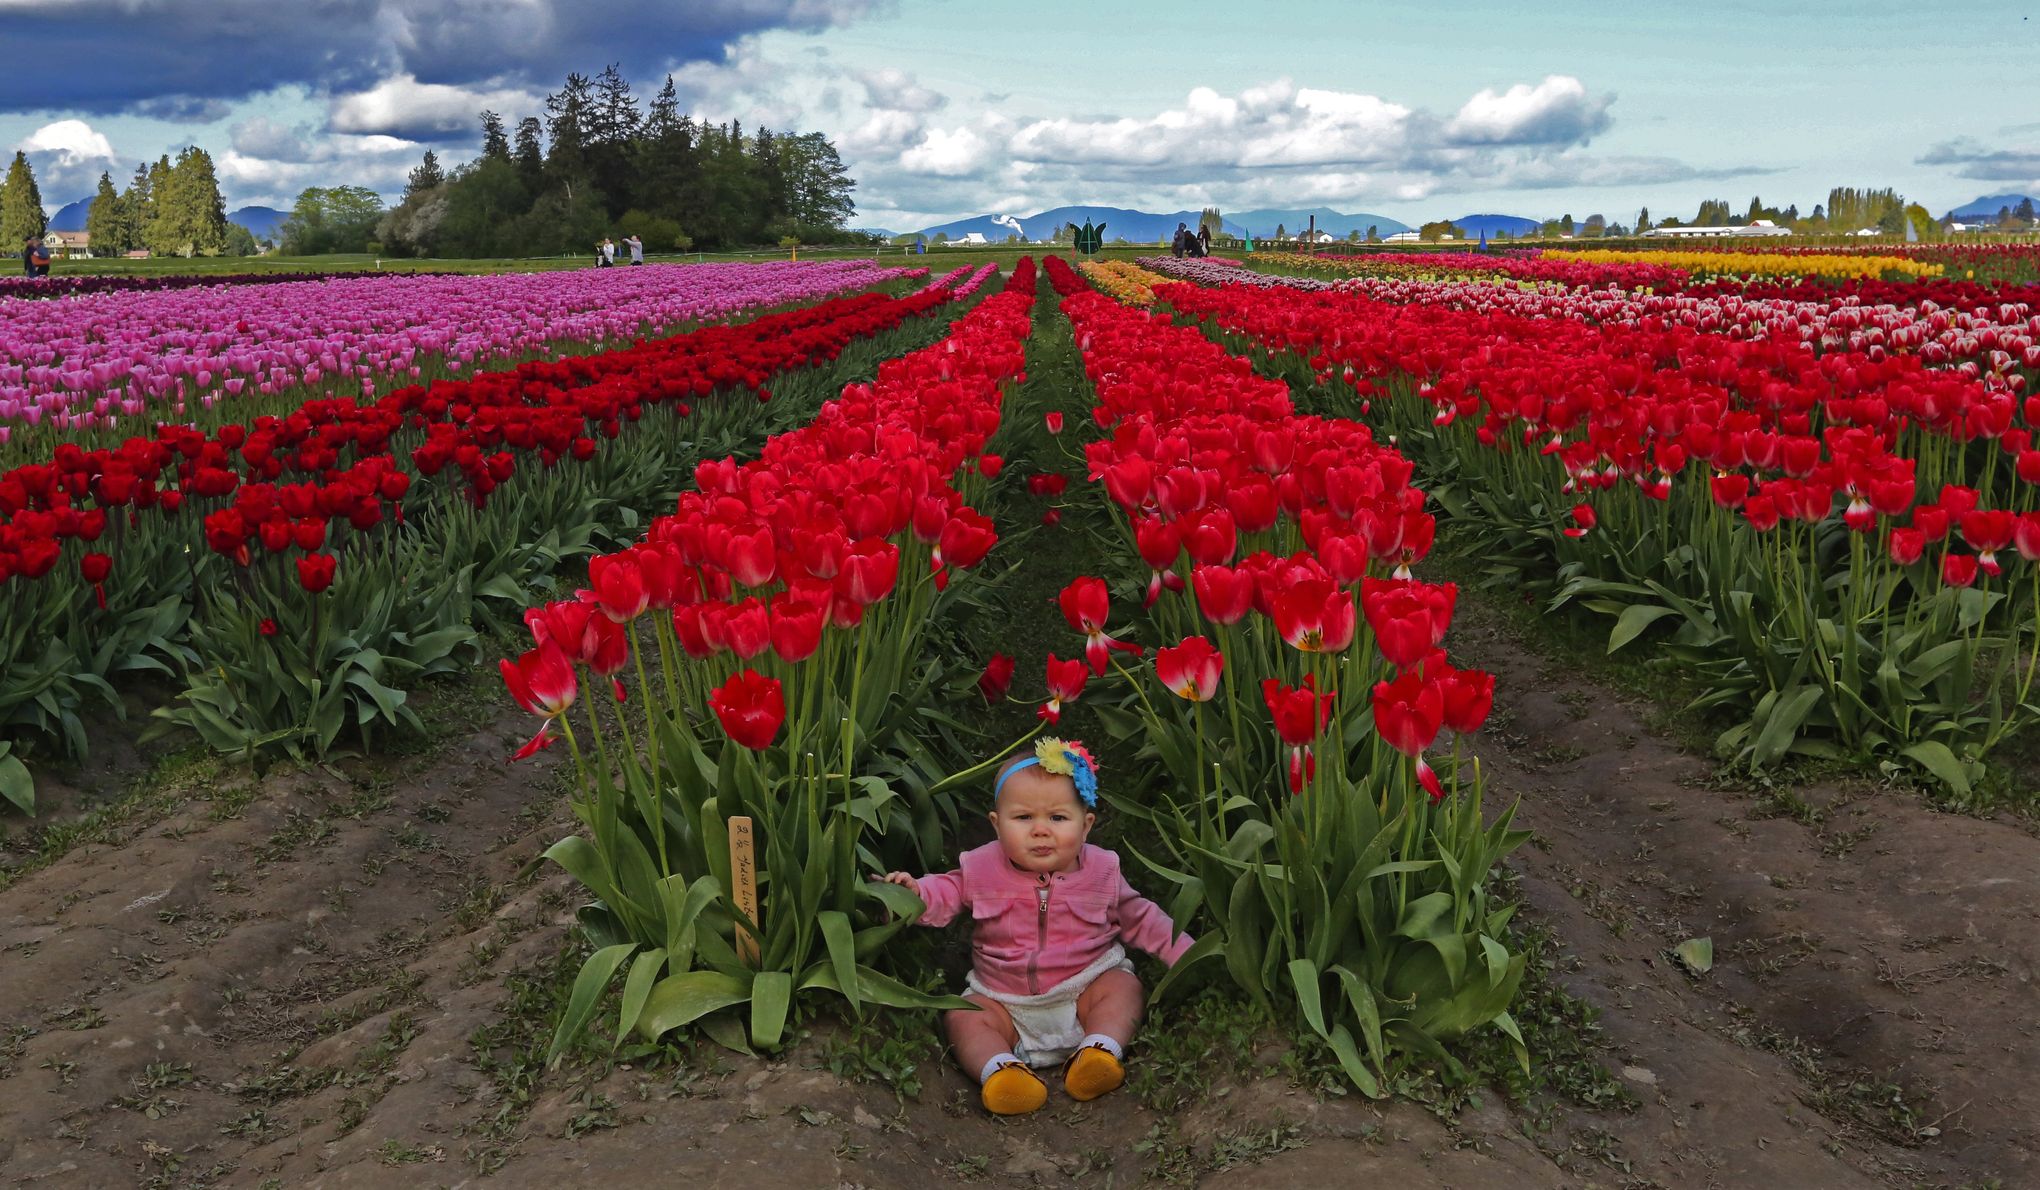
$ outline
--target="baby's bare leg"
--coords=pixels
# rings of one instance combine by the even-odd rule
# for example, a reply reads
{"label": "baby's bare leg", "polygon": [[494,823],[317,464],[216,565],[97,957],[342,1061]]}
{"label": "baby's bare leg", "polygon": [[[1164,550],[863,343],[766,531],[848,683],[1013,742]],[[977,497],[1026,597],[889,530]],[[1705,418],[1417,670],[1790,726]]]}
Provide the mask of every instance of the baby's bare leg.
{"label": "baby's bare leg", "polygon": [[944,1013],[945,1031],[961,1068],[972,1077],[977,1077],[991,1059],[1002,1053],[1012,1052],[1018,1041],[1018,1036],[1005,1007],[987,997],[968,994],[967,999],[980,1006],[981,1011],[955,1010]]}
{"label": "baby's bare leg", "polygon": [[1128,1044],[1144,1012],[1144,992],[1138,978],[1125,970],[1112,970],[1104,973],[1092,982],[1079,997],[1077,1011],[1079,1024],[1088,1033],[1097,1033],[1110,1037],[1123,1047]]}

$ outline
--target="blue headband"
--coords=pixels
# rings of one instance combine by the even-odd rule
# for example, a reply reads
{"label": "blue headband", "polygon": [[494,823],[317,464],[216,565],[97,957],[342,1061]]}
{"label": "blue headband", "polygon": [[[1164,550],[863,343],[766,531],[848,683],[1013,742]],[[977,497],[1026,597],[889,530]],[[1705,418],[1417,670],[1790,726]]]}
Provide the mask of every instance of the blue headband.
{"label": "blue headband", "polygon": [[[1089,808],[1097,805],[1097,780],[1095,770],[1089,759],[1084,753],[1065,747],[1057,747],[1062,760],[1069,765],[1071,771],[1067,774],[1072,780],[1081,801]],[[994,798],[996,802],[1011,775],[1026,768],[1042,766],[1043,761],[1038,752],[1012,765],[1000,774],[995,784]],[[1060,746],[1060,741],[1053,742]]]}

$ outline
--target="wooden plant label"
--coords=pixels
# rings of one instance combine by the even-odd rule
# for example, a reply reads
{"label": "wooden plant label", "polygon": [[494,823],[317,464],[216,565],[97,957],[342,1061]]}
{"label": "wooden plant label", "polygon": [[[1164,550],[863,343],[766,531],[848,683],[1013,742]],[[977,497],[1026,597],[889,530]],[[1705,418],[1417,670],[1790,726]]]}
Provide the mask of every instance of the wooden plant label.
{"label": "wooden plant label", "polygon": [[[734,903],[752,922],[760,924],[754,854],[754,831],[752,818],[739,816],[728,819],[729,843]],[[755,968],[760,958],[758,938],[740,921],[736,929],[736,948],[742,961]]]}

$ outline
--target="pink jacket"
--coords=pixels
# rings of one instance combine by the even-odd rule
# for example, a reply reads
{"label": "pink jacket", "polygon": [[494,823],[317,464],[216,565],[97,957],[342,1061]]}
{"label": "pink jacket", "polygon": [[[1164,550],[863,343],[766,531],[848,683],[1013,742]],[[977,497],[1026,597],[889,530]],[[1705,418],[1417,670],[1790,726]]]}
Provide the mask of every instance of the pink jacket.
{"label": "pink jacket", "polygon": [[1136,893],[1122,877],[1118,855],[1087,843],[1080,852],[1076,869],[1068,873],[1032,874],[1011,864],[996,841],[962,854],[958,871],[920,877],[917,884],[928,908],[920,923],[932,927],[945,926],[967,907],[973,919],[974,972],[988,989],[1016,996],[1044,993],[1094,963],[1116,942],[1123,941],[1173,965],[1194,943],[1188,934],[1175,935],[1173,922],[1159,906]]}

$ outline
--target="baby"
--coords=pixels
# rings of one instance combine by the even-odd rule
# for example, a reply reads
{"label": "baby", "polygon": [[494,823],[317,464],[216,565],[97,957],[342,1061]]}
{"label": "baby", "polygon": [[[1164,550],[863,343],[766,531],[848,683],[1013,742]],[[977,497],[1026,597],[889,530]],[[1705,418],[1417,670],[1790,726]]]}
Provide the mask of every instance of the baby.
{"label": "baby", "polygon": [[1143,1012],[1143,991],[1121,944],[1123,940],[1173,965],[1193,944],[1158,906],[1137,894],[1122,877],[1118,855],[1085,842],[1096,818],[1096,766],[1082,743],[1043,738],[1030,754],[1003,765],[995,784],[991,821],[998,839],[962,855],[958,871],[919,877],[893,871],[884,880],[914,890],[928,906],[921,924],[940,927],[967,910],[973,920],[973,964],[966,997],[979,1008],[945,1013],[946,1033],[963,1069],[980,1077],[984,1107],[1000,1116],[1029,1113],[1045,1104],[1048,1088],[1032,1068],[1062,1064],[1064,1088],[1074,1100],[1091,1100],[1118,1088],[1124,1080],[1123,1053]]}

